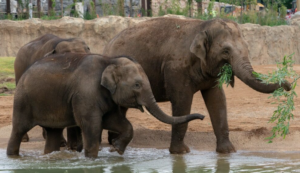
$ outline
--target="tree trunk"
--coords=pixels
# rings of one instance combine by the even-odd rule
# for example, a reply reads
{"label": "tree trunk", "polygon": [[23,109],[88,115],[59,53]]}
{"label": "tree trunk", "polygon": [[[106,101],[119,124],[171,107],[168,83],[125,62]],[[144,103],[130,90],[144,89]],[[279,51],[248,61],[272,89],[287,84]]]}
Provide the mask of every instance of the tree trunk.
{"label": "tree trunk", "polygon": [[201,16],[202,14],[202,0],[198,1],[197,4],[198,16]]}
{"label": "tree trunk", "polygon": [[232,11],[232,17],[234,13],[233,4],[234,3],[233,0],[232,1],[232,7],[231,5]]}
{"label": "tree trunk", "polygon": [[48,16],[51,16],[52,6],[52,0],[48,0]]}
{"label": "tree trunk", "polygon": [[10,0],[6,0],[6,13],[9,14],[11,13],[10,2]]}
{"label": "tree trunk", "polygon": [[130,0],[129,3],[129,17],[133,17],[133,11],[132,4],[133,4],[132,0]]}
{"label": "tree trunk", "polygon": [[241,9],[240,20],[241,18],[240,22],[242,25],[243,21],[243,0],[241,0]]}
{"label": "tree trunk", "polygon": [[300,9],[300,0],[297,0],[296,3],[297,7],[297,11],[300,11],[299,7]]}
{"label": "tree trunk", "polygon": [[94,9],[93,9],[96,15],[97,15],[96,8],[96,0],[93,0],[94,5]]}
{"label": "tree trunk", "polygon": [[188,16],[191,17],[191,2],[192,4],[191,0],[189,0],[187,1],[188,7]]}
{"label": "tree trunk", "polygon": [[63,0],[60,0],[61,6],[61,17],[63,17]]}
{"label": "tree trunk", "polygon": [[41,16],[41,4],[40,0],[37,0],[37,9],[38,15],[37,13],[39,19]]}
{"label": "tree trunk", "polygon": [[118,12],[120,16],[125,16],[124,11],[124,0],[118,0]]}

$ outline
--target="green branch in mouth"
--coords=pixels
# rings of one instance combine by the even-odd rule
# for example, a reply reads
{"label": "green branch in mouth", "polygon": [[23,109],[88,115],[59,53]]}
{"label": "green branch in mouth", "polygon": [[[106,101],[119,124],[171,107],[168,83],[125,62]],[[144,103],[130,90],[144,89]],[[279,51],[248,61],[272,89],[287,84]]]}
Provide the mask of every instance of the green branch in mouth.
{"label": "green branch in mouth", "polygon": [[231,80],[233,74],[231,65],[226,63],[225,65],[221,67],[220,73],[218,75],[219,78],[217,80],[218,84],[216,85],[220,88],[222,88],[222,85],[225,84],[226,84],[227,88],[229,84],[230,84]]}

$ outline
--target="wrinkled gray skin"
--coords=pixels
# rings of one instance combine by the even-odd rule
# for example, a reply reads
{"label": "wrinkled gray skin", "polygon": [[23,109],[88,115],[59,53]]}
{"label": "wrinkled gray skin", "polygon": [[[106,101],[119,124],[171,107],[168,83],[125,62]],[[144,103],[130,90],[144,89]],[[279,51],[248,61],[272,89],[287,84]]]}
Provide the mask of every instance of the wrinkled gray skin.
{"label": "wrinkled gray skin", "polygon": [[[279,88],[280,84],[264,84],[253,76],[253,69],[249,60],[249,54],[247,46],[240,29],[237,23],[227,20],[217,19],[206,21],[187,19],[165,18],[157,18],[137,24],[133,27],[124,30],[116,36],[109,42],[104,50],[104,54],[110,56],[128,55],[137,60],[141,65],[145,71],[149,79],[155,99],[159,102],[168,101],[172,102],[172,108],[173,116],[176,117],[190,113],[192,101],[194,93],[200,91],[202,95],[210,116],[216,138],[217,147],[216,151],[220,153],[228,153],[236,151],[229,139],[229,133],[227,119],[226,99],[223,89],[216,88],[218,75],[222,66],[226,63],[232,64],[233,74],[250,87],[259,92],[266,93],[270,93]],[[172,131],[171,144],[169,149],[171,153],[175,153],[182,154],[190,151],[189,147],[184,143],[184,138],[187,128],[187,124],[172,125]],[[285,90],[290,90],[290,83],[286,82],[282,85]],[[109,134],[109,141],[118,135]],[[231,86],[234,87],[234,79],[232,76]]]}
{"label": "wrinkled gray skin", "polygon": [[[33,64],[40,59],[41,59],[52,54],[60,54],[69,52],[76,53],[90,53],[90,49],[82,39],[76,38],[64,39],[51,34],[46,34],[28,43],[21,47],[17,54],[16,59],[14,64],[15,76],[16,86],[20,78],[25,71]],[[76,149],[76,143],[75,139],[70,138],[68,134],[68,144],[71,149]],[[22,142],[28,142],[29,138],[26,132],[23,138]],[[66,141],[61,134],[61,146],[65,146]],[[71,135],[73,129],[74,132],[76,129],[71,128],[67,130]],[[43,135],[46,139],[46,134],[43,128]]]}
{"label": "wrinkled gray skin", "polygon": [[21,141],[24,134],[32,128],[37,125],[44,127],[47,132],[44,154],[54,151],[59,151],[60,147],[60,142],[56,139],[58,135],[61,135],[63,128],[73,126],[79,126],[82,131],[85,156],[94,158],[98,156],[99,144],[99,140],[103,128],[119,133],[118,138],[114,139],[112,144],[119,154],[123,154],[127,145],[131,141],[133,132],[132,125],[121,112],[123,108],[137,108],[143,111],[142,106],[145,106],[150,113],[160,121],[170,124],[176,124],[185,123],[194,119],[203,119],[204,115],[195,114],[179,117],[171,117],[162,112],[157,105],[151,90],[150,84],[146,75],[140,65],[129,58],[124,57],[112,58],[106,58],[99,55],[76,54],[68,53],[64,54],[52,55],[39,60],[34,64],[23,74],[18,83],[14,99],[13,118],[13,127],[7,150],[7,155],[19,155],[19,150]]}

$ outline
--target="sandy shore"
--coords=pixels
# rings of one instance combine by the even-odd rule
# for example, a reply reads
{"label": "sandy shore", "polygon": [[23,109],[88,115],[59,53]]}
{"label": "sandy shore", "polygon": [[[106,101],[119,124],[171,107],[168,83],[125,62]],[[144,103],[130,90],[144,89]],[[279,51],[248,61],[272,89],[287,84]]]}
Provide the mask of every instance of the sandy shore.
{"label": "sandy shore", "polygon": [[[277,106],[271,104],[272,100],[268,99],[268,94],[259,93],[250,88],[236,78],[234,88],[229,87],[225,88],[228,110],[228,120],[230,131],[230,137],[237,150],[266,151],[291,151],[300,150],[300,117],[299,119],[300,101],[297,97],[295,103],[296,111],[294,112],[295,118],[291,121],[290,134],[284,139],[280,138],[276,138],[272,144],[268,144],[265,138],[271,135],[271,130],[274,125],[267,122]],[[171,126],[160,122],[151,116],[137,110],[131,109],[127,115],[134,128],[134,138],[129,146],[134,147],[147,147],[164,149],[168,149],[170,143],[171,131]],[[192,110],[193,114],[198,112],[207,116],[203,121],[197,120],[189,123],[188,131],[185,140],[186,144],[192,148],[199,150],[214,151],[216,147],[216,141],[208,113],[202,98],[201,93],[197,92],[194,96]],[[2,96],[0,99],[0,148],[6,148],[11,131],[11,126],[13,102],[13,96]],[[21,150],[28,149],[43,150],[44,144],[40,127],[36,127],[29,132],[30,141],[21,145]],[[277,66],[253,66],[256,71],[264,73],[272,71]],[[169,102],[159,103],[159,105],[166,113],[171,114],[171,106]],[[103,145],[107,146],[106,133],[103,134]],[[300,73],[300,65],[293,68]],[[297,94],[300,95],[300,87],[297,87]]]}

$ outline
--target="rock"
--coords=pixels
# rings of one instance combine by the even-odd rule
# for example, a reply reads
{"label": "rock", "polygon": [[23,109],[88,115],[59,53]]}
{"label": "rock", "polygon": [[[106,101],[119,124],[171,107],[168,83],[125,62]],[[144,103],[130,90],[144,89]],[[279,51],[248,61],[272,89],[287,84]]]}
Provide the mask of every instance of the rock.
{"label": "rock", "polygon": [[292,25],[294,25],[300,27],[300,14],[298,15],[296,15],[291,18],[290,23]]}
{"label": "rock", "polygon": [[0,87],[0,93],[4,93],[8,91],[10,90],[6,87]]}
{"label": "rock", "polygon": [[241,24],[240,27],[242,31],[243,35],[245,39],[248,44],[248,48],[250,56],[250,60],[253,64],[257,65],[268,64],[274,64],[279,61],[281,61],[285,55],[289,55],[295,53],[294,57],[296,62],[296,63],[300,63],[299,54],[300,56],[300,28],[295,26],[291,26],[285,25],[273,27],[266,26],[262,26],[255,24]]}
{"label": "rock", "polygon": [[[57,35],[64,38],[77,37],[84,39],[94,53],[102,53],[105,46],[113,37],[126,28],[136,25],[138,23],[146,21],[153,18],[141,17],[143,18],[135,18],[115,16],[108,16],[89,20],[85,20],[78,18],[67,17],[57,20],[43,20],[34,18],[29,20],[20,21],[0,20],[0,56],[15,56],[21,46],[45,34],[50,33]],[[244,24],[240,25],[241,30],[248,45],[251,63],[255,65],[268,64],[274,64],[278,61],[281,61],[284,56],[294,53],[296,63],[300,63],[299,54],[300,56],[300,21],[292,19],[292,25],[276,26],[277,27],[262,26],[255,24]],[[184,16],[168,15],[163,17],[170,17],[185,18]]]}

